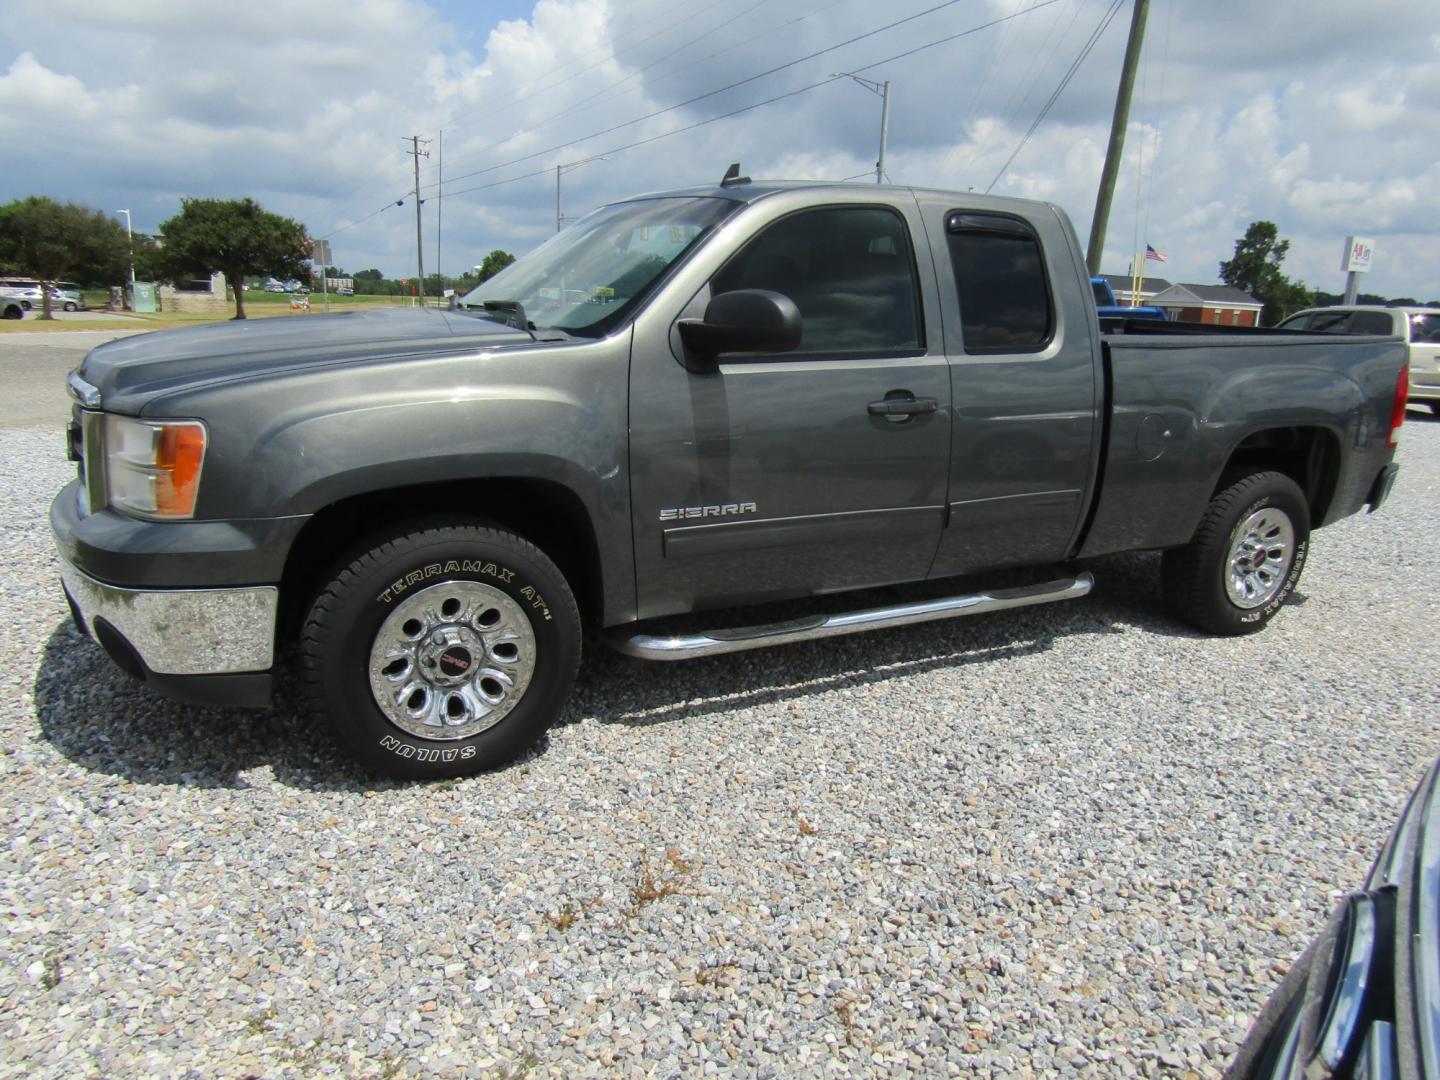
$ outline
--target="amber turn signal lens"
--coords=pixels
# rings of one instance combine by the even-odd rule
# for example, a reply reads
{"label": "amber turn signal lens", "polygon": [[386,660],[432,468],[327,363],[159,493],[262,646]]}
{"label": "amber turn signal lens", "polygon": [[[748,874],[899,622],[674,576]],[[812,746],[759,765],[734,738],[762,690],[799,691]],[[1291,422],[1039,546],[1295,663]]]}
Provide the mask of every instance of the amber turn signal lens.
{"label": "amber turn signal lens", "polygon": [[205,451],[205,433],[201,424],[167,423],[160,429],[156,459],[158,474],[156,478],[156,513],[161,516],[188,517],[193,516],[198,490],[198,484]]}

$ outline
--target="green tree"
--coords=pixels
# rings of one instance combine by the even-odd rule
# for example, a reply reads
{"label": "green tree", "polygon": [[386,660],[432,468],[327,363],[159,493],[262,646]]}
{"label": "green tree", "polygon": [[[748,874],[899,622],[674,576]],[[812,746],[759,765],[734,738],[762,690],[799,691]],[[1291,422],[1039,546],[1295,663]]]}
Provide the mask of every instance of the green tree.
{"label": "green tree", "polygon": [[354,273],[352,276],[355,281],[378,281],[383,280],[384,274],[378,268],[370,268]]}
{"label": "green tree", "polygon": [[[0,262],[15,271],[36,276],[45,286],[59,279],[72,278],[85,285],[112,282],[122,277],[127,260],[126,235],[122,225],[100,212],[72,203],[60,203],[45,197],[31,196],[0,207]],[[42,319],[53,318],[48,288],[43,288]]]}
{"label": "green tree", "polygon": [[515,262],[516,257],[512,254],[500,249],[494,249],[483,260],[478,273],[478,282],[483,283],[506,267]]}
{"label": "green tree", "polygon": [[217,271],[223,272],[234,291],[237,321],[245,319],[243,282],[247,274],[264,274],[283,279],[309,278],[307,254],[310,242],[304,227],[294,220],[265,211],[250,198],[240,200],[184,199],[181,212],[161,224],[163,258],[169,278],[205,277]]}
{"label": "green tree", "polygon": [[133,243],[130,255],[137,281],[159,281],[168,280],[165,270],[163,250],[155,237],[147,234],[135,233],[133,237]]}
{"label": "green tree", "polygon": [[1261,319],[1261,325],[1273,325],[1288,313],[1313,305],[1314,293],[1301,282],[1291,282],[1280,269],[1289,247],[1289,240],[1279,240],[1277,225],[1268,221],[1257,221],[1250,224],[1243,238],[1236,241],[1233,259],[1219,263],[1219,276],[1223,282],[1249,293],[1264,304]]}

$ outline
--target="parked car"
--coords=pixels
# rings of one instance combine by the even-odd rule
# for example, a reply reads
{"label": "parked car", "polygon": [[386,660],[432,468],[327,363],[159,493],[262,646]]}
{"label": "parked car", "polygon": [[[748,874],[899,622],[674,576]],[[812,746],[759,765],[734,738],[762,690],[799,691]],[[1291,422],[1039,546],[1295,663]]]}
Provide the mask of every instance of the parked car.
{"label": "parked car", "polygon": [[24,317],[26,310],[21,300],[11,297],[0,295],[0,317],[7,319],[20,319]]}
{"label": "parked car", "polygon": [[1342,897],[1327,927],[1296,961],[1264,1007],[1227,1073],[1227,1080],[1288,1080],[1292,1077],[1436,1080],[1440,1075],[1440,762],[1435,762],[1415,790],[1360,890]]}
{"label": "parked car", "polygon": [[68,312],[86,309],[86,305],[83,293],[80,287],[74,283],[62,282],[56,282],[49,288],[52,308],[59,308]]}
{"label": "parked car", "polygon": [[1357,335],[1362,334],[1400,336],[1407,344],[1410,379],[1409,400],[1429,407],[1433,412],[1440,416],[1440,308],[1403,306],[1393,307],[1359,305],[1349,306],[1342,305],[1301,311],[1283,320],[1276,329]]}
{"label": "parked car", "polygon": [[30,278],[9,277],[11,278],[0,278],[0,296],[6,296],[19,300],[26,311],[40,308],[43,304],[42,286],[39,280]]}
{"label": "parked car", "polygon": [[[585,623],[629,656],[673,660],[1076,598],[1094,585],[1079,560],[1125,550],[1161,550],[1165,595],[1175,614],[1214,634],[1260,631],[1297,587],[1313,530],[1385,502],[1394,481],[1397,430],[1404,414],[1403,349],[1398,342],[1127,320],[1102,335],[1079,240],[1060,208],[1016,199],[872,185],[726,183],[630,200],[602,207],[460,299],[455,309],[391,309],[174,330],[99,346],[70,377],[76,479],[53,500],[50,519],[75,617],[124,671],[185,699],[262,706],[271,699],[277,651],[299,644],[311,706],[351,754],[377,772],[414,779],[461,775],[513,759],[543,735],[562,710],[576,674]],[[823,614],[802,607],[810,598],[932,580],[942,597]],[[778,605],[759,627],[733,610],[766,601]],[[695,616],[685,633],[657,619]]]}

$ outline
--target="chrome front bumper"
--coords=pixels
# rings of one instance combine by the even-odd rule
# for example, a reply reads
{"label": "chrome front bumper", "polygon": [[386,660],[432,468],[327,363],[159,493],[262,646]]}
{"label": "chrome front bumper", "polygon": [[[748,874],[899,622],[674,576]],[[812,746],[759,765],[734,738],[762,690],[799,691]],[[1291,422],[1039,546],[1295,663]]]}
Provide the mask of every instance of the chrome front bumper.
{"label": "chrome front bumper", "polygon": [[89,577],[61,558],[61,574],[64,586],[87,632],[98,639],[97,621],[101,621],[128,643],[150,672],[160,675],[203,675],[266,671],[272,667],[279,589],[273,586],[193,590],[135,590],[110,585]]}

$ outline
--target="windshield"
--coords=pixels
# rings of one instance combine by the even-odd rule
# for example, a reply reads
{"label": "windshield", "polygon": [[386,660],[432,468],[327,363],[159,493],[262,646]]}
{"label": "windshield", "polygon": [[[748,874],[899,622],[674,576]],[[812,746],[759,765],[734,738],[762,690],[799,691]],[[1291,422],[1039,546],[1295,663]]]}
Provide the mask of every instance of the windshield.
{"label": "windshield", "polygon": [[579,336],[601,337],[620,323],[649,293],[666,270],[740,204],[710,197],[676,197],[621,203],[596,210],[461,298],[459,307],[480,308],[486,300],[518,302],[535,328],[557,328]]}

